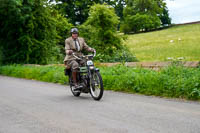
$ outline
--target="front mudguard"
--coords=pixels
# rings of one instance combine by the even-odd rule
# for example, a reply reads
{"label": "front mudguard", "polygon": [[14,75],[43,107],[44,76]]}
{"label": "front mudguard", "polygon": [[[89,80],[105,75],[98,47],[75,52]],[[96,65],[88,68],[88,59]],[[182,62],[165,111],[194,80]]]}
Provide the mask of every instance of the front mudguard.
{"label": "front mudguard", "polygon": [[100,71],[99,68],[93,67],[89,67],[90,71],[93,72],[99,72]]}
{"label": "front mudguard", "polygon": [[100,69],[99,68],[95,68],[95,72],[100,72]]}

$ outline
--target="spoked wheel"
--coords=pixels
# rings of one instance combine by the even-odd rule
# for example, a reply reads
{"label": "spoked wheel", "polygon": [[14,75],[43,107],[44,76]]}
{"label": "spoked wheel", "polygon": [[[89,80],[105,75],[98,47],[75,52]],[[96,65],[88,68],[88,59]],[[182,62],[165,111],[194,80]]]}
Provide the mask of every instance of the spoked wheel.
{"label": "spoked wheel", "polygon": [[72,80],[73,79],[69,78],[69,81],[72,94],[76,97],[79,97],[81,93],[81,92],[74,91],[75,87],[73,85]]}
{"label": "spoked wheel", "polygon": [[90,79],[90,91],[91,95],[94,100],[100,100],[102,98],[104,89],[103,87],[103,83],[102,78],[99,72],[94,72],[92,75],[92,79]]}

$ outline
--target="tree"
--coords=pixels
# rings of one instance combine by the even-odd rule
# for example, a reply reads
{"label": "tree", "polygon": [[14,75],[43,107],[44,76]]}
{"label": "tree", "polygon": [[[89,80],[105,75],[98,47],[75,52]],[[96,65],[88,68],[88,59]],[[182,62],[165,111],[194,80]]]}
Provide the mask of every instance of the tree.
{"label": "tree", "polygon": [[118,35],[117,30],[117,26],[119,23],[119,18],[115,13],[114,8],[109,5],[105,4],[102,5],[98,4],[94,4],[90,9],[90,15],[86,22],[82,25],[80,27],[80,35],[84,37],[89,45],[89,46],[94,47],[97,51],[98,53],[97,58],[101,61],[123,61],[121,60],[128,61],[134,61],[133,56],[123,44],[122,46],[122,40],[120,36]]}
{"label": "tree", "polygon": [[61,1],[62,3],[55,6],[58,11],[59,9],[60,13],[61,13],[69,19],[70,23],[72,23],[74,25],[81,24],[85,22],[88,17],[89,8],[95,3],[98,3],[102,0],[58,0],[56,1]]}
{"label": "tree", "polygon": [[[65,18],[60,15],[53,10],[46,2],[46,0],[8,0],[10,1],[5,0],[1,0],[0,9],[0,25],[2,28],[0,35],[1,37],[0,42],[2,45],[4,58],[3,61],[5,63],[29,63],[42,64],[46,64],[53,61],[57,61],[60,56],[60,52],[61,48],[57,44],[63,41],[63,34],[69,31],[67,26],[70,26]],[[61,31],[60,24],[63,26]]]}
{"label": "tree", "polygon": [[[90,7],[94,5],[95,4],[101,4],[105,3],[113,7],[114,7],[116,13],[120,18],[121,20],[123,17],[123,9],[125,5],[125,0],[56,0],[57,2],[59,1],[63,2],[61,3],[56,5],[55,8],[61,12],[59,13],[61,13],[67,17],[72,24],[76,25],[83,24],[87,19],[89,15],[89,11]],[[53,1],[55,0],[50,0]]]}
{"label": "tree", "polygon": [[56,40],[57,47],[54,48],[57,48],[57,53],[59,53],[59,56],[58,54],[56,59],[54,55],[55,60],[60,60],[58,61],[63,62],[64,57],[66,53],[65,52],[65,48],[64,50],[65,44],[65,42],[64,44],[66,38],[70,35],[70,29],[74,26],[70,23],[69,23],[67,19],[56,10],[52,10],[52,15],[55,20],[56,25],[56,29],[57,33]]}
{"label": "tree", "polygon": [[115,11],[118,17],[120,17],[120,20],[123,20],[123,11],[126,4],[125,0],[115,0],[115,4],[116,4],[114,8],[115,8]]}
{"label": "tree", "polygon": [[2,54],[4,55],[3,62],[14,62],[14,61],[18,62],[20,59],[19,53],[22,46],[18,44],[18,40],[22,24],[23,24],[25,18],[21,15],[21,11],[20,7],[22,6],[20,0],[8,0],[10,1],[5,0],[1,0],[0,3],[0,28],[1,26],[0,35],[0,42],[2,49]]}
{"label": "tree", "polygon": [[90,38],[92,42],[91,44],[102,53],[111,54],[112,54],[114,50],[119,49],[120,49],[121,44],[120,39],[117,35],[116,33],[117,29],[117,26],[119,22],[119,19],[115,13],[113,8],[108,5],[104,5],[96,4],[92,6],[90,10],[90,15],[88,19],[84,25],[88,27],[89,27],[90,31],[91,38]]}
{"label": "tree", "polygon": [[163,0],[128,0],[126,1],[127,5],[126,8],[125,8],[123,13],[124,15],[124,21],[122,25],[121,30],[125,32],[125,33],[130,32],[148,31],[154,29],[159,28],[161,24],[167,23],[165,22],[164,22],[167,17],[168,14],[166,14],[167,9],[166,4]]}
{"label": "tree", "polygon": [[169,13],[167,7],[163,8],[163,11],[161,15],[159,16],[163,26],[167,26],[166,25],[168,26],[171,25],[171,18],[169,17]]}
{"label": "tree", "polygon": [[[139,14],[137,14],[133,16],[127,16],[125,19],[126,24],[122,24],[122,27],[120,27],[123,28],[124,33],[135,32],[135,33],[139,31],[148,31],[155,28],[156,27],[160,26],[160,19],[158,17],[154,17],[149,15],[144,14],[142,15],[138,13]],[[123,27],[123,26],[127,26],[125,27]]]}

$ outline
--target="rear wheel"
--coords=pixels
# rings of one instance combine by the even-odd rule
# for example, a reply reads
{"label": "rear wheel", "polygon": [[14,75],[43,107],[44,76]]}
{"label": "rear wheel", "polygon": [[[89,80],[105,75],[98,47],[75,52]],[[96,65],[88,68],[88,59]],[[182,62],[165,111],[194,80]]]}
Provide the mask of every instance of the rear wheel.
{"label": "rear wheel", "polygon": [[103,94],[104,91],[102,78],[99,72],[94,72],[92,75],[91,79],[90,80],[90,91],[91,95],[94,100],[100,100],[102,98]]}

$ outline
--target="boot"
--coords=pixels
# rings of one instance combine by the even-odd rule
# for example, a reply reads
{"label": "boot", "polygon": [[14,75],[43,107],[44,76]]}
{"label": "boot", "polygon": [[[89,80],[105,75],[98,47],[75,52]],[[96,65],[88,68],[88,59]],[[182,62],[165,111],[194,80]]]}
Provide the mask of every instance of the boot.
{"label": "boot", "polygon": [[78,85],[77,78],[77,72],[72,72],[72,75],[75,89],[73,90],[76,91],[80,91],[80,86]]}

